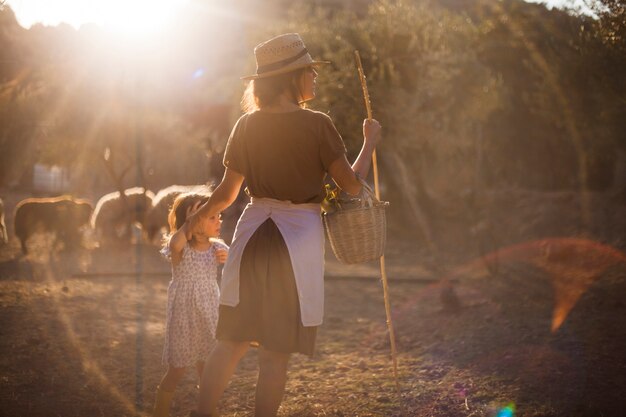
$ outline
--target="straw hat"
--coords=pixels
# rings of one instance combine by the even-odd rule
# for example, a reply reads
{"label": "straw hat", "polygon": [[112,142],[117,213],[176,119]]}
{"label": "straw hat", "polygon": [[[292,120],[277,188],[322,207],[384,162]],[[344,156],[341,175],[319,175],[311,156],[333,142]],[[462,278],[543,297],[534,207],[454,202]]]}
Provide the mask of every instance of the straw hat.
{"label": "straw hat", "polygon": [[290,72],[302,68],[313,65],[328,64],[328,61],[317,61],[313,60],[299,34],[295,33],[290,33],[277,36],[256,46],[254,50],[257,66],[256,74],[240,77],[244,80],[250,80],[269,77]]}

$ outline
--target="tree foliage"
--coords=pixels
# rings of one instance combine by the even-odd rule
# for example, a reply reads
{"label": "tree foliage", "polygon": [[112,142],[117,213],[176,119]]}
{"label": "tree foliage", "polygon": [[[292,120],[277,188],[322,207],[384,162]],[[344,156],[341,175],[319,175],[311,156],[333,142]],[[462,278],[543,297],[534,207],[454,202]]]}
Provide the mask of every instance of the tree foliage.
{"label": "tree foliage", "polygon": [[302,12],[303,5],[297,6],[287,25],[272,28],[258,37],[285,30],[303,31],[314,51],[334,64],[320,76],[320,100],[314,105],[330,112],[353,149],[357,148],[360,118],[364,115],[363,106],[352,54],[355,49],[360,50],[370,86],[375,116],[383,121],[387,139],[381,149],[399,153],[412,168],[409,175],[442,197],[457,194],[483,180],[490,186],[547,189],[607,189],[615,180],[616,150],[622,147],[624,78],[617,70],[622,41],[617,23],[622,10],[611,0],[600,20],[521,1],[442,2],[384,0],[372,2],[365,13],[333,7]]}
{"label": "tree foliage", "polygon": [[79,172],[95,169],[105,148],[117,149],[116,155],[135,155],[138,137],[144,153],[146,166],[160,182],[180,182],[182,170],[196,169],[195,179],[207,174],[206,154],[215,155],[218,162],[230,125],[238,113],[239,75],[245,73],[244,58],[252,66],[251,49],[260,40],[285,31],[300,31],[313,55],[333,62],[320,73],[314,108],[330,113],[353,155],[358,150],[365,109],[354,61],[354,49],[361,53],[376,117],[383,123],[386,138],[379,152],[388,193],[409,194],[435,214],[444,206],[459,207],[459,201],[481,187],[604,190],[616,185],[615,167],[624,151],[626,79],[625,75],[624,0],[593,1],[596,18],[516,0],[443,1],[383,0],[352,2],[298,2],[284,15],[284,1],[274,0],[264,13],[261,23],[251,18],[233,19],[236,13],[222,14],[206,25],[207,15],[193,9],[180,19],[180,31],[151,49],[133,48],[91,26],[75,30],[67,26],[21,29],[9,7],[0,12],[0,183],[12,182],[33,161],[66,165]]}

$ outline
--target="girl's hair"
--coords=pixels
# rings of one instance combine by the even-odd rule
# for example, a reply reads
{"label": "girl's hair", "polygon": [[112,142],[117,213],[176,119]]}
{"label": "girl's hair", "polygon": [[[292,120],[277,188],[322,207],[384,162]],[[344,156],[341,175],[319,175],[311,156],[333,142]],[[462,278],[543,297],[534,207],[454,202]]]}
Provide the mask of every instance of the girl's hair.
{"label": "girl's hair", "polygon": [[208,201],[210,194],[188,193],[182,193],[176,197],[170,210],[168,216],[168,222],[170,229],[170,233],[173,233],[181,227],[182,227],[186,220],[187,210],[199,201],[203,204]]}
{"label": "girl's hair", "polygon": [[307,69],[306,67],[291,72],[266,78],[260,78],[249,82],[243,95],[241,102],[241,108],[246,114],[262,108],[276,103],[280,95],[286,90],[290,91],[294,103],[299,105],[305,107],[304,102],[301,102],[302,98],[301,88],[302,76]]}

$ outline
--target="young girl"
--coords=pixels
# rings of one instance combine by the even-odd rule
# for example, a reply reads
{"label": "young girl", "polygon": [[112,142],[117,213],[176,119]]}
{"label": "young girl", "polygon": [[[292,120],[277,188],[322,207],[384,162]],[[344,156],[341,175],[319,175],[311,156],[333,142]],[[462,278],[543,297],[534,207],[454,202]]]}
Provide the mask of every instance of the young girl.
{"label": "young girl", "polygon": [[175,390],[184,375],[187,367],[195,365],[200,376],[204,363],[215,343],[215,332],[217,323],[219,299],[219,290],[217,282],[217,267],[226,261],[228,246],[216,239],[220,234],[221,219],[219,215],[212,216],[191,234],[191,239],[187,241],[186,234],[188,226],[186,219],[208,200],[209,196],[192,193],[178,195],[174,202],[168,217],[171,234],[166,240],[161,253],[172,262],[172,278],[168,290],[167,314],[163,362],[169,366],[157,389],[154,411],[154,417],[165,417],[169,415],[170,404]]}

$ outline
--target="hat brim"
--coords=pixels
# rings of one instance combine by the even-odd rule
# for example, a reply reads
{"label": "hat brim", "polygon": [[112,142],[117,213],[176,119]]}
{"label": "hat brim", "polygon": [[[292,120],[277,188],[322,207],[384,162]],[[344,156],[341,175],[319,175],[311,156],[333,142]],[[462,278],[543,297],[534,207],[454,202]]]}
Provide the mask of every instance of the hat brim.
{"label": "hat brim", "polygon": [[276,70],[270,71],[260,74],[255,74],[241,77],[242,80],[253,80],[270,77],[296,71],[296,70],[310,66],[318,66],[332,63],[329,61],[309,61],[307,62],[300,63],[293,65],[289,65],[285,67]]}

